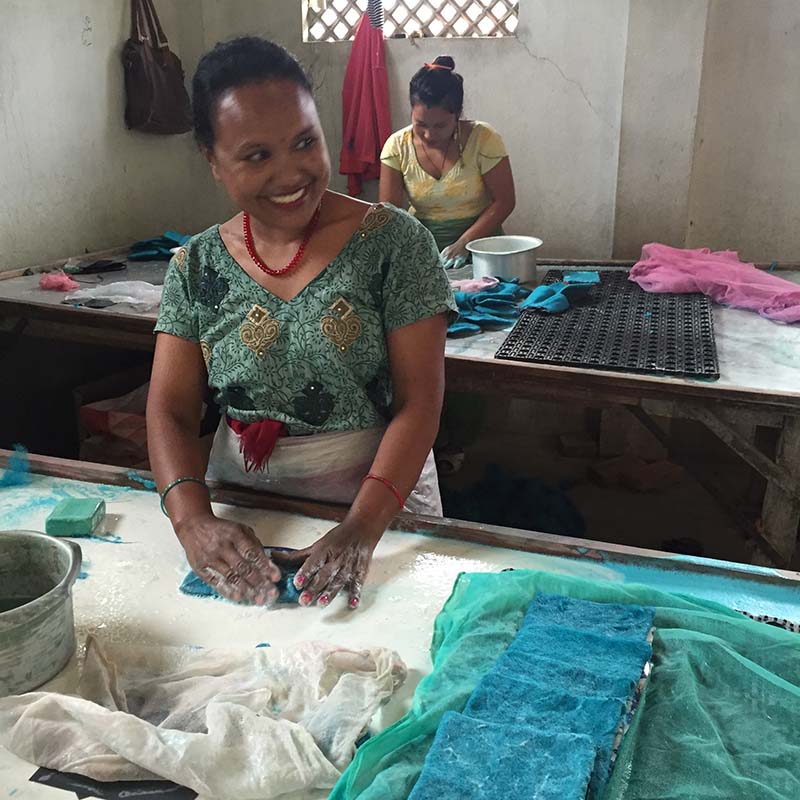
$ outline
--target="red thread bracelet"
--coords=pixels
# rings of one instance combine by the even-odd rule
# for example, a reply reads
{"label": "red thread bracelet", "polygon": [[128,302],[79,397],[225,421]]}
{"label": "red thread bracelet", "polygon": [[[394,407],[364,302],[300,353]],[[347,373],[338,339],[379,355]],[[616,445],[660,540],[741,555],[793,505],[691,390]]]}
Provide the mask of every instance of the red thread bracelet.
{"label": "red thread bracelet", "polygon": [[398,502],[399,508],[402,511],[404,507],[404,501],[396,486],[388,480],[378,475],[370,473],[365,476],[362,481],[362,486],[367,480],[372,479],[381,483],[392,492]]}

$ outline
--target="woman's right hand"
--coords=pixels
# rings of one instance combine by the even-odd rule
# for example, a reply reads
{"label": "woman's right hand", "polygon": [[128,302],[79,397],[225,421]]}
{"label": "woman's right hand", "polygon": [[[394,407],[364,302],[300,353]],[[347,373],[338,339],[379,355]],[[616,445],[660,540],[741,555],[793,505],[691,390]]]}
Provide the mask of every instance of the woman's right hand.
{"label": "woman's right hand", "polygon": [[197,575],[222,595],[235,602],[250,602],[260,605],[274,603],[280,591],[275,585],[282,575],[279,570],[265,555],[262,545],[251,528],[245,525],[219,518],[208,512],[179,521],[175,526],[175,532],[186,553],[189,563]]}

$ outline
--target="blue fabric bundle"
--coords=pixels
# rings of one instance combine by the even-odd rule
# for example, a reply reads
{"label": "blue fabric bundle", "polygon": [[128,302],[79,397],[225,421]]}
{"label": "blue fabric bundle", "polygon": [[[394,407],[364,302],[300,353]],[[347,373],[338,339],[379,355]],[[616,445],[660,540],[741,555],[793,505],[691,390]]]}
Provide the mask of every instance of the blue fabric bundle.
{"label": "blue fabric bundle", "polygon": [[166,231],[162,236],[136,242],[130,248],[127,261],[143,261],[158,260],[169,261],[172,257],[172,249],[183,245],[192,237],[188,235],[183,235],[174,231]]}
{"label": "blue fabric bundle", "polygon": [[613,746],[620,722],[626,710],[625,703],[618,699],[593,696],[583,696],[553,688],[549,683],[542,684],[529,675],[514,676],[492,672],[485,676],[477,686],[464,711],[466,715],[479,720],[499,722],[509,720],[530,726],[537,731],[557,734],[570,733],[589,737],[593,743],[593,752],[597,752],[590,767],[590,786],[594,789],[593,797],[598,796],[595,787],[605,785],[609,777]]}
{"label": "blue fabric bundle", "polygon": [[551,485],[537,478],[512,474],[497,464],[491,464],[486,468],[484,476],[478,481],[459,489],[442,486],[441,493],[445,516],[475,522],[540,531],[568,536],[584,536],[586,529],[585,522],[564,487]]}
{"label": "blue fabric bundle", "polygon": [[539,309],[551,314],[561,313],[567,310],[575,300],[585,295],[591,287],[591,284],[581,283],[570,284],[561,282],[537,286],[526,299],[520,305],[520,309]]}
{"label": "blue fabric bundle", "polygon": [[507,280],[503,280],[478,292],[455,292],[454,297],[459,309],[459,315],[456,321],[449,326],[448,335],[476,333],[486,328],[504,327],[515,321],[519,313],[518,302],[529,294],[530,289],[520,286],[517,279]]}
{"label": "blue fabric bundle", "polygon": [[652,609],[629,605],[613,605],[538,594],[531,603],[514,640],[477,685],[462,714],[445,713],[424,765],[422,774],[410,797],[416,800],[454,796],[491,800],[513,791],[515,797],[535,797],[539,800],[596,800],[601,797],[610,776],[616,738],[621,731],[644,667],[653,652],[647,638],[655,617]]}
{"label": "blue fabric bundle", "polygon": [[482,721],[449,710],[443,716],[419,779],[409,796],[409,800],[441,800],[452,798],[463,800],[534,798],[568,800],[585,797],[590,770],[595,759],[595,749],[590,737],[571,734],[540,733],[532,726]]}
{"label": "blue fabric bundle", "polygon": [[[190,570],[183,580],[179,588],[180,592],[187,595],[202,597],[211,597],[217,599],[226,599],[215,590],[215,589],[200,578],[194,571]],[[296,589],[293,582],[296,572],[284,572],[276,585],[280,593],[277,602],[282,603],[297,603],[301,591]],[[271,547],[264,547],[265,552],[273,550],[278,551],[291,551],[293,548]]]}
{"label": "blue fabric bundle", "polygon": [[600,276],[598,271],[577,271],[575,272],[568,272],[563,274],[563,282],[569,284],[594,285],[600,283]]}

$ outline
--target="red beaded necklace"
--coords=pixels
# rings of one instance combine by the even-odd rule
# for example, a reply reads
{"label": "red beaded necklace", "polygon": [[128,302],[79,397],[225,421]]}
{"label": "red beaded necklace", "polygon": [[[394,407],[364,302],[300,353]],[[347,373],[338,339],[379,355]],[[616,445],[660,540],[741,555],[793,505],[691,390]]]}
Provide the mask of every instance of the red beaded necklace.
{"label": "red beaded necklace", "polygon": [[314,213],[306,229],[301,243],[295,255],[287,265],[278,269],[271,268],[259,257],[255,249],[250,222],[250,216],[247,212],[243,212],[243,230],[245,242],[248,253],[255,264],[264,272],[273,276],[284,275],[292,270],[302,259],[307,245],[316,228],[319,219],[321,208],[321,203]]}

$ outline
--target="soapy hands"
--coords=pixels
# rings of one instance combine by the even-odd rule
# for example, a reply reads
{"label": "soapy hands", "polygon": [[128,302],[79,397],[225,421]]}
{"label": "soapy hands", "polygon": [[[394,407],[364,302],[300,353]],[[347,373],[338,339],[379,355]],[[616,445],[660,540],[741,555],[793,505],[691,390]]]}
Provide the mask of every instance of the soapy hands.
{"label": "soapy hands", "polygon": [[356,609],[360,602],[362,589],[371,563],[373,552],[380,538],[374,532],[365,530],[357,521],[346,519],[311,546],[302,550],[284,552],[272,551],[273,560],[283,569],[299,568],[294,579],[294,586],[302,592],[298,603],[308,606],[315,602],[324,608],[343,590],[347,593],[349,608]]}
{"label": "soapy hands", "polygon": [[262,545],[250,527],[231,521],[220,519],[209,512],[187,518],[175,526],[177,536],[186,553],[189,563],[196,574],[223,596],[235,602],[251,602],[258,605],[274,604],[280,592],[275,585],[281,576],[279,569],[265,556]]}
{"label": "soapy hands", "polygon": [[469,256],[466,246],[466,242],[457,241],[443,249],[440,254],[443,265],[445,269],[458,269],[463,267],[467,263]]}

